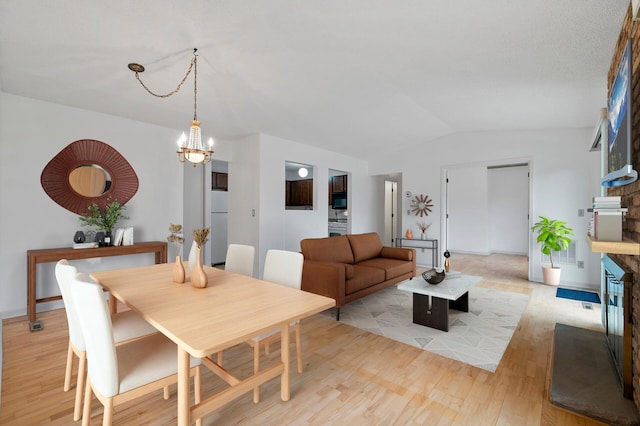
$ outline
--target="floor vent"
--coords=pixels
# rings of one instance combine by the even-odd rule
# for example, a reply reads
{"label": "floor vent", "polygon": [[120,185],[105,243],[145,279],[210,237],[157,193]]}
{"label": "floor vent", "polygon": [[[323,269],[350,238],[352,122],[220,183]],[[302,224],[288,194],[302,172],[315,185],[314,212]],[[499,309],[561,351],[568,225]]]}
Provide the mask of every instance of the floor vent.
{"label": "floor vent", "polygon": [[593,310],[593,307],[591,303],[587,302],[582,302],[582,305],[583,309],[589,310]]}

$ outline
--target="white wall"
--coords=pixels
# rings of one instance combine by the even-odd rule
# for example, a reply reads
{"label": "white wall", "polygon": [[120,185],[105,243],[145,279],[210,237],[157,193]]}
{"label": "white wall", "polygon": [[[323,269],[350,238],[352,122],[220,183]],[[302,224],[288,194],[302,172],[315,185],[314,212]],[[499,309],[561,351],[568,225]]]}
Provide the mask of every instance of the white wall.
{"label": "white wall", "polygon": [[528,230],[529,192],[528,165],[514,167],[503,167],[490,169],[487,173],[488,181],[488,224],[489,252],[494,253],[501,253],[527,255],[529,243],[528,238],[529,234]]}
{"label": "white wall", "polygon": [[[229,162],[228,191],[228,243],[242,244],[254,246],[257,252],[259,245],[260,233],[259,222],[261,213],[259,207],[260,199],[259,176],[260,136],[256,134],[231,140],[226,142],[231,148],[231,154],[228,158]],[[258,277],[258,263],[257,260],[254,264],[254,277]]]}
{"label": "white wall", "polygon": [[[435,211],[427,218],[432,224],[428,235],[435,235],[442,239],[440,210],[442,201],[441,171],[443,167],[457,164],[486,163],[507,163],[515,159],[531,158],[532,214],[530,223],[540,215],[565,219],[574,230],[578,260],[584,260],[586,268],[563,267],[562,284],[586,288],[599,288],[599,255],[590,252],[584,238],[589,220],[588,215],[577,217],[577,210],[589,207],[592,195],[599,194],[600,158],[596,153],[588,152],[593,128],[530,131],[490,132],[462,133],[440,138],[438,140],[395,153],[389,153],[369,162],[370,174],[381,175],[397,172],[403,172],[403,190],[410,190],[414,193],[428,194],[434,201]],[[539,247],[532,242],[529,249],[531,254],[530,276],[533,281],[542,281],[540,264]],[[409,206],[409,200],[403,197],[402,228],[415,227],[415,215],[407,216],[406,211]]]}
{"label": "white wall", "polygon": [[[373,179],[367,174],[367,165],[365,161],[268,135],[261,134],[252,147],[259,146],[260,155],[257,176],[253,176],[255,187],[259,189],[259,205],[257,209],[259,220],[259,245],[256,252],[260,277],[262,273],[264,258],[268,249],[300,250],[300,240],[305,238],[328,237],[327,219],[328,215],[328,184],[329,168],[349,172],[348,195],[350,202],[351,232],[358,233],[362,232],[379,231],[371,209],[374,204]],[[314,210],[285,210],[285,161],[299,162],[314,166]],[[247,170],[245,166],[239,170],[235,169],[235,151],[233,169],[230,173],[242,173],[253,174],[256,170]],[[235,206],[230,195],[230,217]]]}
{"label": "white wall", "polygon": [[[0,317],[26,315],[26,250],[71,246],[73,234],[81,227],[77,215],[62,208],[47,196],[40,184],[40,174],[47,163],[68,144],[80,139],[95,139],[107,143],[123,155],[131,164],[139,179],[139,190],[127,205],[125,214],[131,218],[125,224],[135,228],[135,240],[140,241],[166,240],[169,223],[182,223],[182,165],[177,161],[174,146],[179,131],[141,123],[117,117],[81,110],[0,92],[0,267],[3,272],[0,284]],[[130,266],[141,263],[153,263],[153,254],[74,261],[84,272]],[[59,294],[53,273],[53,264],[38,265],[38,298]],[[38,311],[62,306],[60,301],[38,304]]]}

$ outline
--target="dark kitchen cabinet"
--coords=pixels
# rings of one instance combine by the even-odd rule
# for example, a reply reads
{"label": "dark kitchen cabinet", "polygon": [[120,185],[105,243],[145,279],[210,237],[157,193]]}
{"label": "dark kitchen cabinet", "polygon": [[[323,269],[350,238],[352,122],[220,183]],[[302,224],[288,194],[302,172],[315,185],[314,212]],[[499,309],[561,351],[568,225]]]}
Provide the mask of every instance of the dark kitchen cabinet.
{"label": "dark kitchen cabinet", "polygon": [[228,190],[228,175],[227,173],[217,172],[212,172],[212,181],[211,179],[212,190]]}
{"label": "dark kitchen cabinet", "polygon": [[328,195],[328,204],[332,206],[333,196],[334,193],[347,193],[347,175],[341,175],[339,176],[334,176],[330,177],[329,181],[328,190],[329,194]]}
{"label": "dark kitchen cabinet", "polygon": [[304,179],[306,180],[286,181],[286,206],[313,206],[313,179]]}

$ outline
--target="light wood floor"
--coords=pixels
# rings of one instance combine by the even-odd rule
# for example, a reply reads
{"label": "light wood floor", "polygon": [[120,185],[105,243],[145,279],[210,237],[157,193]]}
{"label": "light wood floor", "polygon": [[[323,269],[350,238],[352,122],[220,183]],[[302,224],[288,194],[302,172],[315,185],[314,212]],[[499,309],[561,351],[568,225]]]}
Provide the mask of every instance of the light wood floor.
{"label": "light wood floor", "polygon": [[[556,322],[588,328],[599,328],[598,315],[583,309],[578,302],[555,298],[555,288],[526,281],[527,260],[521,256],[492,255],[487,257],[453,254],[451,268],[485,277],[481,285],[530,294],[530,302],[496,372],[492,373],[372,334],[317,315],[302,322],[304,373],[299,375],[292,367],[291,401],[280,401],[279,379],[262,386],[262,401],[254,405],[250,392],[204,419],[206,424],[294,425],[389,425],[393,424],[438,425],[461,424],[478,425],[596,425],[600,423],[571,414],[549,404],[545,389],[548,378],[548,363],[553,330]],[[67,343],[66,319],[63,309],[37,315],[44,322],[45,330],[29,333],[26,317],[5,320],[3,333],[5,354],[0,413],[0,425],[72,425],[73,391],[65,393],[62,389]],[[116,407],[113,424],[138,424],[175,425],[176,402],[174,386],[169,401],[162,399],[162,392]],[[225,352],[225,366],[245,377],[252,369],[252,351],[247,345],[242,345]],[[206,371],[203,376],[204,395],[224,388],[223,383]],[[92,424],[100,424],[101,410],[95,398]],[[274,346],[270,359],[279,358],[279,350]]]}

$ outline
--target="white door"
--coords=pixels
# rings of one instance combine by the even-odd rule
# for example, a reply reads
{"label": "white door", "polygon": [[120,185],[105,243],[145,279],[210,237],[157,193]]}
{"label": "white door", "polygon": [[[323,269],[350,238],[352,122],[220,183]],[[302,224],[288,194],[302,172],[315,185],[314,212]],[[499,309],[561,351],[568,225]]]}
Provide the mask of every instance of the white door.
{"label": "white door", "polygon": [[447,190],[447,246],[441,248],[442,253],[445,249],[463,253],[488,254],[487,235],[487,166],[474,165],[466,167],[457,167],[448,169],[446,186]]}

